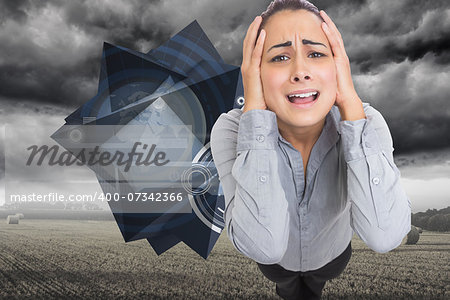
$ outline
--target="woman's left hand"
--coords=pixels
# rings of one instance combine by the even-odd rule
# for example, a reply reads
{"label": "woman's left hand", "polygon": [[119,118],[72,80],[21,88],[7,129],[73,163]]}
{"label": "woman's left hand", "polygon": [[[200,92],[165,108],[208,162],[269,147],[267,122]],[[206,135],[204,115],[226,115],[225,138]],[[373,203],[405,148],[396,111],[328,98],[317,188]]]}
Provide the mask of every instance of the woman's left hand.
{"label": "woman's left hand", "polygon": [[352,79],[349,59],[346,53],[342,37],[336,26],[328,15],[321,9],[320,14],[325,21],[326,22],[322,22],[322,28],[331,46],[336,66],[337,86],[337,91],[335,105],[340,109],[342,120],[358,120],[366,117],[364,111],[361,100],[357,94]]}

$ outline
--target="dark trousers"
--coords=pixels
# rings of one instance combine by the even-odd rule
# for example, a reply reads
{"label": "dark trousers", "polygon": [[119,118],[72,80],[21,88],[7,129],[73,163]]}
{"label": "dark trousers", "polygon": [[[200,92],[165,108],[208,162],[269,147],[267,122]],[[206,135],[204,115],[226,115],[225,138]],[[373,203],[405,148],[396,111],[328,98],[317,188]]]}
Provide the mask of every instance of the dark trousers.
{"label": "dark trousers", "polygon": [[331,279],[338,277],[346,267],[352,254],[351,241],[345,251],[336,258],[319,269],[303,272],[298,271],[298,272],[287,270],[277,264],[267,265],[257,263],[259,268],[266,278],[276,283],[276,293],[284,299],[320,299],[326,282]]}

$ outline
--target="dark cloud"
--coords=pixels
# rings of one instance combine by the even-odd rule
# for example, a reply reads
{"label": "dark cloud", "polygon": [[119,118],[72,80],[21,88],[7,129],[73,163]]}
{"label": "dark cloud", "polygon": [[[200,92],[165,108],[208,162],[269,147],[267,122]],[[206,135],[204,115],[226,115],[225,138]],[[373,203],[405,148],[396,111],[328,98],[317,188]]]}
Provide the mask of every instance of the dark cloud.
{"label": "dark cloud", "polygon": [[123,46],[135,50],[146,52],[160,45],[195,19],[200,23],[225,60],[230,63],[239,64],[243,37],[250,21],[268,5],[269,1],[254,1],[247,3],[240,1],[204,1],[189,2],[181,0],[159,1],[136,1],[39,1],[35,2],[17,1],[8,2],[7,10],[11,17],[5,18],[0,28],[0,38],[3,42],[0,46],[0,96],[21,99],[33,98],[37,101],[47,101],[75,106],[79,105],[95,95],[103,41]]}
{"label": "dark cloud", "polygon": [[367,4],[367,0],[344,0],[340,1],[330,0],[318,0],[314,1],[309,1],[312,3],[320,10],[333,10],[340,7],[345,7],[345,8],[348,13],[352,13],[356,10],[357,10],[362,6]]}
{"label": "dark cloud", "polygon": [[[264,10],[270,2],[266,0],[254,1],[231,0],[227,1],[202,0],[196,1],[175,0],[155,1],[126,0],[54,1],[0,1],[0,96],[14,100],[24,99],[76,107],[93,97],[96,92],[103,41],[145,52],[160,45],[191,22],[196,19],[227,63],[240,65],[242,57],[242,43],[248,26],[254,18]],[[387,120],[394,138],[396,153],[419,149],[449,146],[450,114],[448,106],[450,46],[450,2],[442,0],[427,1],[411,0],[344,1],[318,0],[312,2],[320,9],[326,10],[338,27],[344,39],[346,50],[351,62],[355,85],[362,99],[381,111]]]}
{"label": "dark cloud", "polygon": [[360,96],[364,101],[370,103],[381,112],[387,121],[394,139],[394,146],[397,152],[414,151],[418,149],[429,149],[450,146],[450,108],[448,104],[450,92],[450,66],[436,63],[437,58],[432,53],[428,53],[422,59],[414,61],[407,60],[396,64],[387,64],[377,72],[372,74],[360,74],[354,76],[355,85]]}
{"label": "dark cloud", "polygon": [[9,0],[0,0],[0,23],[2,23],[7,19],[11,18],[19,21],[22,22],[27,18],[27,13],[26,15],[25,9],[28,4],[28,0],[7,1]]}
{"label": "dark cloud", "polygon": [[[347,53],[352,65],[352,72],[358,93],[363,100],[370,103],[381,112],[387,121],[393,136],[396,154],[416,151],[420,149],[427,150],[450,146],[450,106],[448,105],[450,73],[450,3],[446,1],[387,1],[368,1],[360,5],[349,2],[330,6],[328,12],[342,33]],[[352,7],[350,14],[348,7]]]}
{"label": "dark cloud", "polygon": [[351,38],[349,43],[347,52],[353,63],[359,66],[359,71],[364,73],[375,69],[381,65],[391,63],[398,63],[408,59],[414,61],[422,58],[426,53],[432,53],[437,56],[445,55],[439,62],[444,63],[449,60],[446,58],[450,49],[450,15],[449,10],[434,9],[425,11],[424,15],[417,19],[417,26],[414,26],[410,31],[402,30],[398,33],[393,33],[389,35],[384,34],[357,35]]}

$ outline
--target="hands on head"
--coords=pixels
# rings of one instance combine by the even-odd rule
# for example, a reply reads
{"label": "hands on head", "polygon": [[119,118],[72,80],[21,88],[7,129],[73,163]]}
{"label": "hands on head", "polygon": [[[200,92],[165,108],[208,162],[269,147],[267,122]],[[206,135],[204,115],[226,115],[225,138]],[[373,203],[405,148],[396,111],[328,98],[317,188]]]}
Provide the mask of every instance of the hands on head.
{"label": "hands on head", "polygon": [[336,71],[338,87],[336,98],[336,105],[340,106],[345,99],[348,98],[354,97],[356,94],[351,76],[350,63],[344,47],[344,43],[341,35],[339,31],[334,23],[328,15],[321,9],[320,13],[325,22],[322,22],[322,28],[326,35],[330,45],[333,53],[333,57],[336,65]]}
{"label": "hands on head", "polygon": [[[262,29],[258,37],[258,31],[262,20],[261,16],[257,16],[248,28],[246,36],[243,43],[243,59],[241,69],[243,81],[245,104],[243,110],[245,112],[252,109],[268,109],[264,95],[261,77],[261,62],[266,35],[266,31]],[[354,88],[350,68],[350,64],[344,46],[342,37],[337,28],[328,15],[323,11],[319,11],[325,22],[322,22],[322,29],[329,42],[333,53],[333,57],[336,67],[336,75],[337,87],[335,105],[341,109],[346,103],[353,102],[361,102]]]}
{"label": "hands on head", "polygon": [[248,28],[246,36],[243,43],[243,59],[241,67],[244,91],[244,96],[245,102],[243,112],[253,109],[268,109],[264,97],[264,96],[260,73],[260,67],[263,48],[265,37],[265,32],[263,28],[257,38],[257,34],[262,20],[261,16],[257,16]]}
{"label": "hands on head", "polygon": [[322,22],[322,29],[327,37],[333,53],[333,56],[336,66],[337,88],[335,104],[339,109],[343,120],[357,120],[366,117],[364,111],[361,99],[359,97],[354,87],[353,80],[352,81],[350,62],[346,53],[342,36],[334,23],[328,15],[322,9],[320,13],[325,22]]}

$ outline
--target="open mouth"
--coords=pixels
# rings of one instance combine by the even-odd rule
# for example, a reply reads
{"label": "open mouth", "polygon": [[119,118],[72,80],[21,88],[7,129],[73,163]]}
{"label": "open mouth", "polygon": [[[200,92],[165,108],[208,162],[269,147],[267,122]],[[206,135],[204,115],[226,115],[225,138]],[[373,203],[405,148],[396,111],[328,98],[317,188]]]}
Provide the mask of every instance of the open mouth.
{"label": "open mouth", "polygon": [[291,94],[286,96],[289,102],[300,105],[305,104],[311,103],[315,101],[319,97],[320,93],[318,91],[314,91],[314,92],[305,93],[301,94]]}

